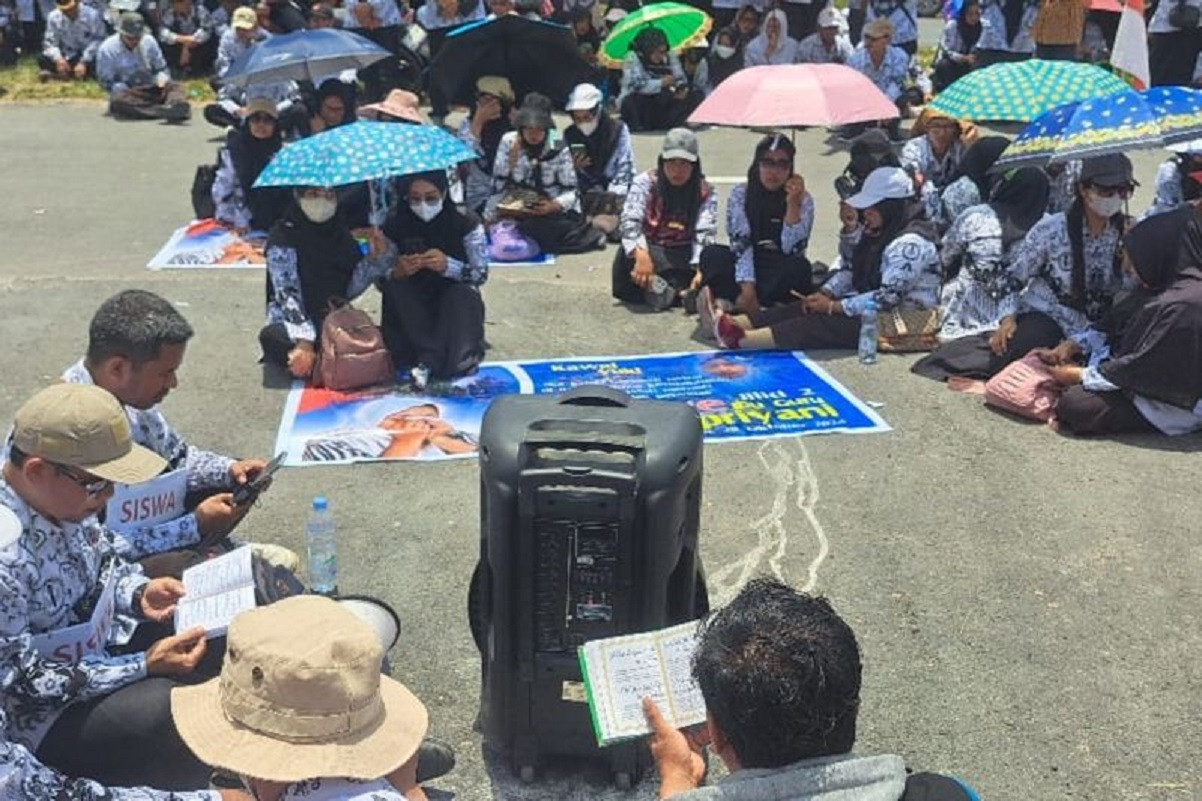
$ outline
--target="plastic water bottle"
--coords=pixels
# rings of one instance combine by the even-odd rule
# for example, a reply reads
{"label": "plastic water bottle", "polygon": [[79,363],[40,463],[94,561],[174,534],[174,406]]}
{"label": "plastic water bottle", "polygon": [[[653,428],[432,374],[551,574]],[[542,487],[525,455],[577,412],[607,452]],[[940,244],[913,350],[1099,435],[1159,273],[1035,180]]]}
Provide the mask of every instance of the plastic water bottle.
{"label": "plastic water bottle", "polygon": [[334,522],[328,508],[328,503],[325,497],[319,496],[314,498],[306,529],[307,539],[309,577],[310,588],[315,594],[330,595],[337,593],[337,548]]}
{"label": "plastic water bottle", "polygon": [[858,346],[859,361],[864,364],[874,364],[877,360],[878,338],[878,314],[875,302],[870,300],[865,305],[862,312]]}

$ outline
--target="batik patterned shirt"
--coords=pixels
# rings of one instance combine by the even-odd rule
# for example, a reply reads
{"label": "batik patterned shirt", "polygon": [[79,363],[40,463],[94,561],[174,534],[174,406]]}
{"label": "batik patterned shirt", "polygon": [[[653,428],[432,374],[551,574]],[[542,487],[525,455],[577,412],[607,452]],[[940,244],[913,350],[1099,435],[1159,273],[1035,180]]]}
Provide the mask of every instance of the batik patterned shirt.
{"label": "batik patterned shirt", "polygon": [[[159,406],[141,410],[126,404],[125,409],[134,442],[153,451],[166,460],[168,471],[186,470],[188,491],[217,491],[229,489],[232,485],[230,469],[235,459],[192,446],[168,424]],[[198,542],[201,538],[195,513],[187,513],[170,521],[120,532],[108,528],[118,553],[125,559],[134,560],[153,554],[187,547]],[[82,358],[60,376],[65,383],[94,384]]]}
{"label": "batik patterned shirt", "polygon": [[975,182],[967,176],[962,176],[946,187],[939,195],[939,213],[931,219],[936,222],[945,225],[951,224],[967,209],[984,201]]}
{"label": "batik patterned shirt", "polygon": [[576,170],[569,148],[565,146],[553,147],[549,141],[545,141],[542,158],[532,159],[524,148],[518,148],[516,156],[513,152],[519,136],[519,131],[510,131],[503,135],[499,143],[492,170],[491,183],[491,194],[486,205],[484,217],[490,221],[497,218],[497,206],[509,188],[514,185],[529,188],[554,201],[565,211],[580,211]]}
{"label": "batik patterned shirt", "polygon": [[869,0],[867,4],[865,24],[869,23],[876,18],[882,17],[888,19],[893,25],[894,31],[892,41],[894,45],[917,41],[918,37],[917,20],[918,11],[917,6],[917,0]]}
{"label": "batik patterned shirt", "polygon": [[97,49],[95,70],[98,83],[107,91],[114,94],[132,87],[144,87],[168,81],[170,77],[161,49],[153,37],[146,34],[132,50],[123,43],[119,35],[113,33]]}
{"label": "batik patterned shirt", "polygon": [[65,59],[69,61],[77,59],[84,63],[90,63],[95,59],[97,50],[106,37],[106,29],[101,14],[89,5],[79,5],[76,18],[72,20],[60,9],[56,8],[46,19],[42,55],[51,60]]}
{"label": "batik patterned shirt", "polygon": [[[746,212],[746,201],[747,183],[741,183],[732,188],[727,208],[727,229],[731,250],[735,258],[735,280],[740,283],[754,283],[756,279],[754,267],[754,248],[756,243],[751,240],[751,227]],[[800,218],[796,224],[790,225],[786,223],[782,225],[780,242],[775,243],[784,254],[804,257],[814,223],[815,203],[808,191],[803,198]]]}
{"label": "batik patterned shirt", "polygon": [[367,781],[339,778],[315,778],[292,784],[285,789],[280,801],[405,801],[405,797],[384,779]]}
{"label": "batik patterned shirt", "polygon": [[192,36],[196,44],[203,44],[213,37],[215,25],[208,10],[204,5],[194,1],[190,15],[180,15],[175,12],[174,7],[169,6],[161,12],[161,24],[158,35],[161,43],[167,45],[176,44],[179,36]]}
{"label": "batik patterned shirt", "polygon": [[[292,341],[303,340],[314,343],[317,339],[317,328],[306,312],[301,285],[296,250],[290,247],[272,246],[265,251],[267,269],[273,291],[267,302],[267,324],[283,323]],[[346,300],[355,300],[376,281],[386,276],[396,259],[397,252],[394,245],[377,256],[366,256],[359,261],[354,269],[344,296]]]}
{"label": "batik patterned shirt", "polygon": [[1031,32],[1040,4],[1040,0],[1026,0],[1019,26],[1012,41],[1007,41],[1005,18],[1003,10],[1004,0],[983,0],[981,6],[981,20],[982,30],[976,46],[979,51],[992,50],[1031,54],[1035,52],[1035,44]]}
{"label": "batik patterned shirt", "polygon": [[[8,741],[7,736],[0,733],[0,798],[9,801],[117,801],[221,801],[216,791],[170,792],[144,788],[108,788],[88,779],[70,778],[44,765],[24,746]],[[0,732],[6,728],[7,721],[0,712]]]}
{"label": "batik patterned shirt", "polygon": [[32,508],[5,482],[0,479],[0,503],[15,513],[23,528],[19,539],[0,552],[0,677],[3,688],[2,708],[8,719],[8,732],[12,740],[35,751],[58,716],[72,703],[103,696],[147,676],[145,654],[86,656],[73,666],[44,659],[34,649],[28,638],[89,621],[106,583],[113,580],[116,614],[107,642],[113,646],[127,642],[142,615],[133,613],[133,595],[148,583],[139,565],[121,559],[95,516],[78,523],[51,521]]}
{"label": "batik patterned shirt", "polygon": [[813,33],[802,39],[798,45],[795,59],[797,63],[834,63],[843,64],[847,62],[853,52],[853,47],[848,37],[842,34],[837,34],[832,46],[829,50],[822,41],[818,33]]}
{"label": "batik patterned shirt", "polygon": [[1160,165],[1157,172],[1154,187],[1155,191],[1153,203],[1140,219],[1142,219],[1172,210],[1185,202],[1180,171],[1176,159],[1170,159]]}
{"label": "batik patterned shirt", "polygon": [[1044,312],[1059,324],[1065,336],[1080,346],[1086,355],[1107,345],[1105,335],[1093,327],[1110,308],[1117,293],[1131,283],[1116,266],[1115,255],[1120,243],[1121,232],[1109,223],[1099,236],[1094,236],[1085,228],[1082,241],[1085,276],[1085,297],[1081,308],[1070,307],[1072,288],[1072,254],[1066,214],[1058,213],[1045,217],[1029,230],[1023,241],[1014,251],[1012,271],[1023,290],[1009,294],[1000,303],[999,316],[1003,317],[1027,311]]}
{"label": "batik patterned shirt", "polygon": [[344,24],[345,28],[354,30],[363,28],[355,14],[356,6],[367,5],[371,7],[375,23],[379,27],[391,27],[403,25],[403,19],[399,4],[394,0],[348,0],[344,5],[347,12]]}
{"label": "batik patterned shirt", "polygon": [[941,258],[945,273],[958,264],[958,273],[943,288],[940,309],[940,338],[947,341],[995,330],[1000,319],[1000,300],[1022,290],[1022,285],[1010,267],[1010,256],[1021,240],[1012,245],[1009,253],[1004,251],[1001,222],[993,208],[985,203],[970,208],[956,218],[942,241]]}
{"label": "batik patterned shirt", "polygon": [[860,317],[868,301],[874,302],[879,312],[901,307],[911,309],[928,309],[937,307],[941,281],[939,258],[935,244],[915,233],[906,233],[898,237],[884,247],[881,257],[881,281],[878,289],[857,294],[854,287],[851,261],[853,252],[861,234],[860,228],[852,232],[841,232],[839,254],[832,266],[832,273],[822,288],[823,293],[840,300],[845,314],[850,317]]}
{"label": "batik patterned shirt", "polygon": [[[648,203],[653,191],[657,177],[656,170],[640,173],[633,181],[622,210],[619,231],[624,252],[631,256],[636,249],[647,249],[648,245],[644,230]],[[701,205],[694,228],[693,247],[690,263],[697,266],[703,248],[716,240],[718,211],[718,194],[716,189],[710,184],[708,196]]]}
{"label": "batik patterned shirt", "polygon": [[903,49],[892,46],[888,48],[879,67],[874,65],[866,48],[860,44],[848,59],[847,65],[862,73],[890,99],[895,101],[901,96],[910,73],[910,58]]}
{"label": "batik patterned shirt", "polygon": [[674,86],[686,86],[689,82],[677,55],[669,52],[668,60],[663,73],[654,74],[644,65],[637,53],[629,52],[623,63],[619,96],[617,100],[618,106],[628,96],[635,94],[656,95],[665,90],[661,81],[663,74],[670,72],[674,79]]}

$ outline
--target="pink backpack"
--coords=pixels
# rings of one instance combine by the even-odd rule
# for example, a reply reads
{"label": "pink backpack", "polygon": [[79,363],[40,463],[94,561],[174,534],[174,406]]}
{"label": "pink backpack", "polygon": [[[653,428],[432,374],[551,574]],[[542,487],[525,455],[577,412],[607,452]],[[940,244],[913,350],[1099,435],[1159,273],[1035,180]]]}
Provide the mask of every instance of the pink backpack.
{"label": "pink backpack", "polygon": [[1045,422],[1052,418],[1062,389],[1054,379],[1049,369],[1033,351],[1021,359],[1010,364],[985,384],[985,402],[990,405],[1030,419]]}
{"label": "pink backpack", "polygon": [[314,384],[338,391],[347,390],[394,381],[395,371],[381,332],[366,312],[356,308],[346,300],[331,300],[331,308],[322,325],[319,358],[314,373]]}

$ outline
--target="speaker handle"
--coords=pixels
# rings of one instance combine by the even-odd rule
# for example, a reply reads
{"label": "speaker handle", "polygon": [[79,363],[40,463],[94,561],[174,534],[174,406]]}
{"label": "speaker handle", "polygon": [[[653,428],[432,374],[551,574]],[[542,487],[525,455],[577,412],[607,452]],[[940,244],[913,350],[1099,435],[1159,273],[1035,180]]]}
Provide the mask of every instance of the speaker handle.
{"label": "speaker handle", "polygon": [[586,384],[574,388],[558,396],[557,403],[567,405],[628,408],[632,400],[626,393],[608,386],[599,384]]}

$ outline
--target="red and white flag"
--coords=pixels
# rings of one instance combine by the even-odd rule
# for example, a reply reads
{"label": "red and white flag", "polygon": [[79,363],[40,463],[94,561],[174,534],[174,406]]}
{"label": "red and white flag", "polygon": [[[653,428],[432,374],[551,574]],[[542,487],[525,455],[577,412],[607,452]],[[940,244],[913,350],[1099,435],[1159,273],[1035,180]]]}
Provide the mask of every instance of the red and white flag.
{"label": "red and white flag", "polygon": [[1140,90],[1148,88],[1150,84],[1149,54],[1143,0],[1125,0],[1110,60],[1112,66],[1130,76],[1135,89]]}

